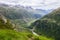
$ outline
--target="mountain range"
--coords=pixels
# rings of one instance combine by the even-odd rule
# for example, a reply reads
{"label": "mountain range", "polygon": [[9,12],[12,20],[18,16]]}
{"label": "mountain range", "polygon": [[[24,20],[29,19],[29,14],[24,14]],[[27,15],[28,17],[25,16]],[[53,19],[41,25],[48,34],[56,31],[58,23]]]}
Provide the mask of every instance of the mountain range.
{"label": "mountain range", "polygon": [[[30,7],[25,7],[20,5],[16,5],[12,6],[14,5],[9,5],[1,3],[0,4],[0,13],[9,19],[14,23],[18,23],[21,27],[21,25],[25,26],[30,22],[37,19],[42,17],[44,15],[48,13],[47,11],[41,9],[39,10],[36,9],[35,11],[34,9]],[[26,23],[26,24],[25,25],[25,23]]]}
{"label": "mountain range", "polygon": [[33,21],[39,18],[41,18],[41,15],[39,14],[35,14],[31,12],[30,13],[28,9],[28,11],[25,9],[21,7],[17,8],[18,7],[13,7],[4,5],[0,5],[0,40],[51,40],[53,38],[48,38],[45,36],[38,36],[34,34],[27,28],[25,27],[29,27],[26,25],[31,21]]}
{"label": "mountain range", "polygon": [[[55,28],[55,26],[54,25],[56,25],[57,26],[57,24],[55,24],[55,19],[54,18],[57,17],[57,19],[56,20],[57,21],[57,19],[58,19],[59,22],[59,18],[55,14],[53,14],[53,16],[52,16],[52,13],[51,14],[48,14],[51,10],[46,11],[46,10],[42,10],[42,9],[34,9],[30,7],[24,7],[24,6],[20,6],[20,5],[7,5],[7,4],[0,4],[0,40],[54,40],[54,39],[59,39],[59,36],[58,35],[59,35],[59,26]],[[51,16],[52,19],[52,21],[50,21],[51,19],[49,19],[50,17],[45,14],[47,14]],[[53,28],[50,30],[50,23],[54,24],[51,26]],[[47,25],[45,25],[48,19],[48,24]],[[46,21],[44,21],[45,20],[45,18],[47,16],[47,20]],[[42,20],[42,22],[40,22],[40,19]],[[58,15],[59,15],[59,11],[58,11]],[[46,29],[45,26],[47,26]],[[51,30],[54,30],[51,32]],[[52,35],[49,34],[52,33]],[[48,27],[47,25],[49,25]],[[32,28],[32,30],[30,28]],[[57,30],[55,31],[55,29]],[[58,32],[56,32],[58,30]],[[47,35],[46,33],[48,33]],[[53,35],[55,33],[55,35]],[[58,24],[59,25],[59,23]],[[42,27],[42,26],[44,26]],[[43,28],[41,29],[41,28]],[[41,31],[41,30],[43,30]],[[47,30],[45,31],[45,30]],[[50,31],[48,32],[48,31]],[[54,13],[54,12],[53,12]],[[55,12],[56,13],[56,12]],[[46,15],[46,16],[45,15]],[[55,15],[55,16],[54,15]],[[53,17],[54,16],[54,17]],[[53,18],[52,17],[53,17]],[[53,27],[52,26],[53,26]],[[53,32],[53,33],[52,32]],[[57,34],[58,34],[58,35]],[[48,37],[47,37],[48,36]]]}

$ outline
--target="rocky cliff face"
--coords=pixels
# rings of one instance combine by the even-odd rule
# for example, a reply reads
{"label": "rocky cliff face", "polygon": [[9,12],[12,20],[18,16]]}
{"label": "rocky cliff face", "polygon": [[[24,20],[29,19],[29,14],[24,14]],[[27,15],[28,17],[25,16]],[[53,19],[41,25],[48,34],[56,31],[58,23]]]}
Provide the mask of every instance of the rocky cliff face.
{"label": "rocky cliff face", "polygon": [[13,29],[13,31],[15,26],[7,19],[1,14],[0,15],[0,29]]}
{"label": "rocky cliff face", "polygon": [[5,23],[7,23],[7,19],[0,13],[0,20],[1,20]]}

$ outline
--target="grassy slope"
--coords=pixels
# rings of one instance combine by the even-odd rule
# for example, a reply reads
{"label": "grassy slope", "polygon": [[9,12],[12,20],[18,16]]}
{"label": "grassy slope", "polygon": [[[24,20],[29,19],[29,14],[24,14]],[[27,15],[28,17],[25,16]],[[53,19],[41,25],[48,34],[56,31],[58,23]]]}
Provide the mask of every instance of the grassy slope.
{"label": "grassy slope", "polygon": [[18,32],[10,30],[0,30],[0,40],[28,40],[28,38],[25,33],[24,35],[23,32]]}
{"label": "grassy slope", "polygon": [[[17,32],[13,30],[0,30],[0,40],[27,40],[31,39],[32,40],[53,40],[53,39],[42,36],[36,37],[38,36],[35,36],[28,32]],[[33,35],[31,36],[28,35]]]}

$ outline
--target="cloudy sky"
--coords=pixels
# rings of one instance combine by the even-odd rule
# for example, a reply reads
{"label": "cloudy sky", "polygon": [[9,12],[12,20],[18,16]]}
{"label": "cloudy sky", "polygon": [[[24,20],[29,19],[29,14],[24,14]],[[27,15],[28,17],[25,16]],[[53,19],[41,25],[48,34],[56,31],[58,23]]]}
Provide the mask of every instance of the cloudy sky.
{"label": "cloudy sky", "polygon": [[43,9],[47,10],[50,9],[54,9],[60,7],[60,0],[0,0],[0,3],[12,4],[13,5],[19,4],[25,6],[30,6],[35,9],[37,8],[38,9]]}

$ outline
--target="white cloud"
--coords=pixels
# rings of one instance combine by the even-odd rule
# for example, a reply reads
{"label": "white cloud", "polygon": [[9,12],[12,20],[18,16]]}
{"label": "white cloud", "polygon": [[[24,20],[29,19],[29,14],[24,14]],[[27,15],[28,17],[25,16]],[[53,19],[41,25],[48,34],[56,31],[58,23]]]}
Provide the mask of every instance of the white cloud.
{"label": "white cloud", "polygon": [[16,5],[14,4],[20,4],[26,6],[32,6],[34,8],[47,9],[45,10],[49,9],[53,9],[59,7],[60,7],[60,0],[0,0],[0,2],[5,3]]}

